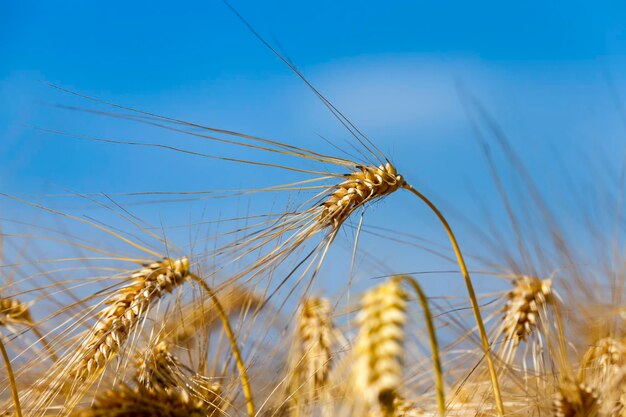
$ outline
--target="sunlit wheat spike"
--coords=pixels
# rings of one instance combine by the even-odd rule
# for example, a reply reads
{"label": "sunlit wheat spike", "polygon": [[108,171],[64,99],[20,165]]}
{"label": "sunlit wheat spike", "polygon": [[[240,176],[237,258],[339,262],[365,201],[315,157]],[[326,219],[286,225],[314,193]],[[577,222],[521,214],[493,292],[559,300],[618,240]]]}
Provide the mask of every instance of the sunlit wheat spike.
{"label": "sunlit wheat spike", "polygon": [[49,356],[52,360],[56,360],[57,358],[55,353],[43,334],[39,330],[36,325],[31,316],[29,306],[14,298],[0,297],[0,326],[22,325],[30,327],[31,329],[39,339],[40,342],[46,350]]}
{"label": "sunlit wheat spike", "polygon": [[597,391],[583,383],[576,384],[572,383],[564,383],[557,393],[553,404],[555,417],[595,417],[599,415],[601,403]]}
{"label": "sunlit wheat spike", "polygon": [[337,228],[359,207],[368,202],[392,193],[400,188],[404,185],[404,180],[402,176],[397,174],[395,167],[388,162],[378,167],[366,166],[357,166],[357,170],[347,175],[345,181],[335,186],[334,190],[327,200],[322,204],[323,208],[322,214],[320,220],[322,224],[331,226]]}
{"label": "sunlit wheat spike", "polygon": [[161,341],[153,349],[149,349],[137,359],[137,382],[149,389],[165,389],[175,387],[178,381],[176,373],[181,366],[179,360],[170,353],[170,348],[167,342]]}
{"label": "sunlit wheat spike", "polygon": [[384,415],[393,415],[398,392],[402,382],[405,331],[407,296],[399,280],[392,280],[366,293],[362,301],[362,309],[358,316],[359,330],[355,347],[356,360],[353,369],[353,382],[357,391],[356,395],[363,398],[369,408],[373,410],[380,408]]}
{"label": "sunlit wheat spike", "polygon": [[0,326],[3,326],[11,324],[15,324],[28,325],[32,324],[32,320],[29,309],[27,305],[13,298],[6,298],[0,297]]}
{"label": "sunlit wheat spike", "polygon": [[[584,382],[591,387],[600,390],[604,393],[608,385],[623,373],[624,367],[626,364],[626,342],[623,338],[609,336],[602,338],[589,347],[583,356],[580,366],[579,375],[579,380]],[[622,390],[626,393],[626,387]]]}
{"label": "sunlit wheat spike", "polygon": [[539,320],[540,311],[552,297],[552,284],[550,279],[542,280],[535,277],[525,276],[520,276],[515,280],[513,289],[508,294],[508,301],[506,305],[503,325],[504,333],[507,339],[515,342],[524,341],[531,335]]}
{"label": "sunlit wheat spike", "polygon": [[587,349],[583,357],[581,367],[586,368],[605,368],[618,365],[623,365],[626,361],[626,341],[622,338],[606,337],[599,340]]}
{"label": "sunlit wheat spike", "polygon": [[206,407],[205,403],[189,396],[184,390],[178,390],[148,389],[140,385],[136,388],[132,388],[124,383],[120,383],[117,389],[106,391],[96,397],[94,403],[91,407],[73,412],[70,417],[189,417],[205,417],[218,414],[214,413]]}
{"label": "sunlit wheat spike", "polygon": [[305,403],[310,403],[319,396],[321,390],[325,388],[328,381],[331,363],[333,339],[333,326],[330,302],[326,299],[315,297],[305,299],[299,312],[292,355],[293,367],[289,390],[293,399],[296,403],[302,398]]}
{"label": "sunlit wheat spike", "polygon": [[153,349],[148,349],[138,359],[136,377],[137,383],[149,390],[171,390],[175,389],[184,390],[191,396],[206,403],[208,407],[219,410],[223,403],[221,396],[222,386],[217,383],[211,383],[209,379],[198,374],[185,365],[175,356],[170,351],[170,344],[164,341],[159,341]]}
{"label": "sunlit wheat spike", "polygon": [[85,379],[98,374],[121,348],[148,309],[151,303],[163,295],[169,293],[186,279],[189,274],[189,260],[184,257],[179,259],[166,259],[146,265],[131,276],[132,282],[118,290],[107,302],[108,306],[99,313],[100,319],[80,348],[77,358],[72,367],[72,373],[80,379]]}

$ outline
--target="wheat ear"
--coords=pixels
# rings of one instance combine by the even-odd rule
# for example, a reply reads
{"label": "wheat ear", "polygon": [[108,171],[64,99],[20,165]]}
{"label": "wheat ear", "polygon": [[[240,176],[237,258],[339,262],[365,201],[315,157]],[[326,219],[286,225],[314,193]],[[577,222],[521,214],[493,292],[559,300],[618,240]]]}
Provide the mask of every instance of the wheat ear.
{"label": "wheat ear", "polygon": [[0,297],[0,326],[4,326],[14,324],[24,325],[30,327],[47,352],[50,357],[53,361],[57,361],[57,356],[45,337],[39,330],[32,319],[28,305],[12,298]]}
{"label": "wheat ear", "polygon": [[457,261],[462,273],[469,296],[473,312],[480,336],[481,342],[488,368],[498,415],[500,417],[504,417],[504,409],[501,392],[499,385],[497,371],[492,357],[490,343],[487,335],[475,292],[468,269],[455,236],[448,222],[436,205],[424,195],[407,183],[404,183],[403,187],[423,201],[437,217],[444,228],[454,250]]}
{"label": "wheat ear", "polygon": [[148,389],[139,384],[136,388],[132,388],[126,384],[120,383],[118,389],[106,391],[95,398],[94,403],[90,408],[75,411],[69,416],[74,417],[155,417],[206,417],[211,414],[204,402],[191,397],[183,390]]}
{"label": "wheat ear", "polygon": [[600,403],[598,394],[593,388],[581,383],[577,383],[566,382],[560,387],[553,404],[555,417],[596,417],[599,413]]}
{"label": "wheat ear", "polygon": [[324,226],[331,226],[336,229],[359,207],[368,202],[392,193],[404,185],[404,180],[402,176],[397,174],[395,167],[388,162],[378,167],[364,166],[356,166],[357,170],[345,176],[346,180],[336,186],[328,198],[322,205],[323,208],[320,220]]}
{"label": "wheat ear", "polygon": [[401,285],[399,280],[391,280],[365,293],[362,300],[362,308],[358,316],[359,330],[355,347],[356,359],[353,370],[354,385],[370,409],[379,407],[385,416],[393,416],[398,396],[398,391],[401,385],[404,353],[405,324],[407,319],[406,312],[407,296]]}
{"label": "wheat ear", "polygon": [[303,389],[305,393],[304,404],[311,404],[319,394],[319,391],[326,387],[329,375],[332,355],[333,333],[333,326],[330,302],[326,298],[312,297],[304,301],[299,311],[292,355],[293,366],[289,388],[290,394],[297,404],[301,393]]}
{"label": "wheat ear", "polygon": [[150,390],[161,390],[184,389],[192,396],[204,402],[208,408],[218,410],[221,404],[221,384],[207,385],[207,379],[180,362],[180,360],[170,352],[170,344],[165,341],[159,341],[152,349],[148,349],[138,358],[137,363],[136,382]]}
{"label": "wheat ear", "polygon": [[517,278],[514,283],[514,288],[507,294],[508,300],[505,308],[505,312],[502,326],[506,340],[512,340],[514,344],[524,341],[530,336],[537,325],[540,315],[540,309],[552,300],[552,283],[550,279],[543,280],[533,277],[523,275]]}
{"label": "wheat ear", "polygon": [[189,260],[184,257],[176,260],[167,258],[147,265],[131,276],[132,283],[122,288],[107,301],[108,306],[100,312],[100,319],[81,347],[76,361],[72,366],[71,373],[80,379],[85,380],[99,375],[110,361],[119,351],[148,310],[151,303],[163,295],[169,293],[189,276]]}

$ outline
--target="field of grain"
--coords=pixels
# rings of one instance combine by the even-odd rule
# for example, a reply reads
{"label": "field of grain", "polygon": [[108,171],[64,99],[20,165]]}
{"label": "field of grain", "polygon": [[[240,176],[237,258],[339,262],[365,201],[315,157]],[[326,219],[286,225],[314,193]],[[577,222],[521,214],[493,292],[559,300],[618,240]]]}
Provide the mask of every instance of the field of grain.
{"label": "field of grain", "polygon": [[[261,50],[283,66],[341,129],[341,140],[319,134],[314,142],[290,141],[205,122],[163,114],[49,81],[41,83],[54,102],[40,103],[46,118],[25,128],[34,135],[59,142],[59,148],[76,153],[77,173],[93,154],[93,168],[121,170],[122,181],[111,186],[81,178],[88,190],[55,185],[49,193],[0,190],[0,416],[178,416],[319,417],[482,416],[626,417],[626,280],[623,140],[615,155],[585,154],[579,173],[560,169],[556,181],[512,140],[474,86],[458,83],[455,94],[470,130],[472,154],[449,150],[456,157],[443,161],[432,186],[418,164],[429,156],[402,154],[397,158],[363,130],[270,39],[260,34],[238,11],[226,3],[225,10]],[[474,207],[457,195],[467,174],[482,171],[490,182],[486,193],[474,193]],[[624,118],[619,87],[608,83],[616,119]],[[131,189],[137,178],[144,188]]]}

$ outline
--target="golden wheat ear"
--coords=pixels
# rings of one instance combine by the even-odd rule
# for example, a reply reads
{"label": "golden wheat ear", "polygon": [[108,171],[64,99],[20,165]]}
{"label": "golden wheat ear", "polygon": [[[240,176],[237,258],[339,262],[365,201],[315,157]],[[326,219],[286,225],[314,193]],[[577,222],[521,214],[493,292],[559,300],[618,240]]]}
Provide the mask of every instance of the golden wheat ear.
{"label": "golden wheat ear", "polygon": [[147,349],[137,358],[136,367],[136,379],[137,383],[152,391],[181,389],[186,391],[192,397],[204,402],[207,408],[216,413],[224,411],[224,402],[221,396],[222,388],[221,384],[214,382],[194,371],[180,361],[171,351],[171,345],[164,341],[159,341],[154,347]]}
{"label": "golden wheat ear", "polygon": [[[532,276],[518,275],[513,282],[513,287],[506,295],[506,304],[501,310],[503,314],[502,321],[499,325],[494,340],[502,338],[503,342],[497,352],[504,364],[511,365],[518,357],[520,351],[525,355],[530,351],[533,356],[533,362],[536,366],[545,362],[537,356],[545,353],[543,346],[547,341],[549,349],[553,345],[550,328],[552,324],[552,319],[557,313],[556,297],[553,293],[552,282],[549,278],[542,280]],[[543,373],[544,369],[535,369],[530,372]],[[524,349],[520,349],[521,344],[528,345]],[[554,354],[558,355],[562,353],[555,349]],[[525,363],[526,358],[521,358]]]}
{"label": "golden wheat ear", "polygon": [[0,327],[12,325],[21,325],[29,327],[36,336],[48,354],[52,361],[56,361],[57,357],[53,349],[45,337],[40,331],[36,324],[33,320],[28,305],[13,298],[0,297]]}
{"label": "golden wheat ear", "polygon": [[119,351],[135,330],[152,303],[164,295],[172,292],[174,288],[182,284],[189,276],[189,262],[187,258],[173,259],[166,259],[152,263],[134,273],[131,277],[132,283],[120,289],[106,302],[107,306],[99,313],[100,319],[82,344],[71,365],[71,375],[82,381],[93,381]]}
{"label": "golden wheat ear", "polygon": [[557,393],[553,404],[555,417],[594,417],[599,416],[600,408],[600,402],[598,392],[592,388],[583,383],[563,382],[560,387]]}
{"label": "golden wheat ear", "polygon": [[306,410],[317,400],[324,398],[327,394],[334,338],[333,334],[334,330],[330,301],[324,298],[312,297],[304,300],[298,314],[295,335],[290,354],[290,373],[287,388],[289,397],[295,409],[295,415],[307,415]]}
{"label": "golden wheat ear", "polygon": [[584,381],[593,387],[598,388],[603,386],[614,377],[614,375],[622,370],[626,364],[626,339],[623,337],[615,337],[609,336],[602,338],[591,345],[584,354],[580,365],[579,376],[579,380]]}
{"label": "golden wheat ear", "polygon": [[214,410],[210,410],[203,401],[190,397],[184,390],[172,389],[148,389],[139,384],[135,389],[124,383],[120,383],[115,390],[106,391],[95,398],[91,407],[74,411],[69,416],[74,417],[128,417],[132,416],[143,417],[155,416],[164,417],[198,417],[217,416]]}
{"label": "golden wheat ear", "polygon": [[367,292],[362,299],[362,307],[357,318],[359,325],[359,330],[354,349],[355,359],[352,372],[352,382],[355,392],[355,401],[364,403],[356,405],[358,409],[365,405],[366,412],[380,412],[386,416],[395,416],[395,410],[402,382],[405,332],[404,328],[407,318],[406,310],[408,297],[399,280],[391,280]]}

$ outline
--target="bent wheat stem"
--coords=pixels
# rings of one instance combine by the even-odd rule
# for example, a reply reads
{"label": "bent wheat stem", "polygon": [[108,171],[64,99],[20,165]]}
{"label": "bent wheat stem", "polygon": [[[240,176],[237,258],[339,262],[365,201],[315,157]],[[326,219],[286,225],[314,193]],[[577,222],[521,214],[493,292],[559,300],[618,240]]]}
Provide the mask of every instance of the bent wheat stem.
{"label": "bent wheat stem", "polygon": [[438,409],[440,416],[444,417],[446,412],[445,394],[444,390],[443,375],[440,356],[440,352],[432,317],[427,298],[418,282],[414,278],[407,275],[402,275],[395,278],[398,280],[402,280],[409,284],[416,293],[419,299],[420,304],[423,310],[429,336],[433,361],[433,365],[435,373],[435,381],[437,393]]}
{"label": "bent wheat stem", "polygon": [[214,304],[222,322],[227,336],[231,345],[231,348],[239,374],[242,387],[246,402],[246,407],[249,417],[255,417],[255,410],[252,393],[246,368],[243,362],[241,354],[237,344],[237,341],[229,321],[228,316],[214,291],[199,277],[192,273],[188,276],[198,283],[208,294]]}
{"label": "bent wheat stem", "polygon": [[489,341],[486,332],[469,272],[467,268],[461,251],[455,236],[446,219],[438,208],[424,195],[408,184],[404,182],[403,187],[418,197],[433,211],[440,221],[448,236],[454,251],[466,285],[480,336],[493,388],[493,392],[497,410],[500,417],[504,416],[504,409],[496,369],[491,354]]}
{"label": "bent wheat stem", "polygon": [[15,408],[15,412],[17,417],[22,417],[22,415],[17,387],[13,370],[8,355],[1,337],[0,338],[0,353],[2,354],[3,360],[7,369],[7,373],[9,380],[13,401]]}

